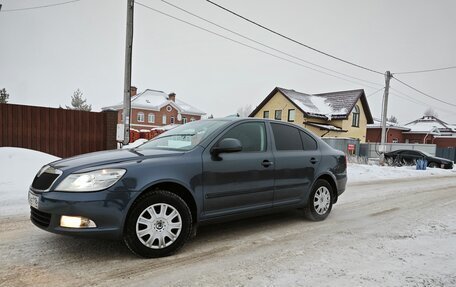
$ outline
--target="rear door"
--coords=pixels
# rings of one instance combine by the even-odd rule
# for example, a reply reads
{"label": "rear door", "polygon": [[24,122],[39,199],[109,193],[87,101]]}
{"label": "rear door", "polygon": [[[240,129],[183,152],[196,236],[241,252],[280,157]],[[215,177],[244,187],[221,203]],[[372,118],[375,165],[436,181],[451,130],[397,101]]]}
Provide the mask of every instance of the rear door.
{"label": "rear door", "polygon": [[[267,135],[266,123],[262,121],[248,121],[236,125],[230,128],[210,145],[203,153],[203,173],[204,195],[204,216],[210,217],[214,217],[256,209],[267,208],[271,208],[273,199],[274,187],[274,181],[273,172],[274,170],[271,143]],[[242,151],[230,153],[223,153],[216,157],[210,154],[210,148],[215,145],[224,138],[234,138],[239,140],[242,145]]]}
{"label": "rear door", "polygon": [[275,182],[274,199],[274,206],[297,203],[308,196],[315,176],[315,173],[321,159],[321,155],[316,142],[311,135],[293,126],[279,123],[270,123],[274,141],[274,155],[275,169],[274,178]]}

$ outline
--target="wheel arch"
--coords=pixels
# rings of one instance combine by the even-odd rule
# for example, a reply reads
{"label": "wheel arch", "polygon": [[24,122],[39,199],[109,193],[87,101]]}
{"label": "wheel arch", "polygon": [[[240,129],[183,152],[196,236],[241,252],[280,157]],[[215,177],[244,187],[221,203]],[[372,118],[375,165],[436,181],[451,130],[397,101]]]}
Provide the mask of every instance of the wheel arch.
{"label": "wheel arch", "polygon": [[122,230],[126,229],[125,228],[125,223],[132,209],[132,207],[143,194],[151,192],[155,190],[166,190],[177,195],[183,199],[189,208],[192,216],[192,222],[196,225],[198,221],[198,208],[193,193],[185,186],[181,183],[171,180],[162,180],[164,181],[155,182],[149,185],[142,190],[136,197],[128,207],[128,211],[123,221],[123,225]]}
{"label": "wheel arch", "polygon": [[328,173],[323,173],[325,174],[320,174],[316,179],[314,183],[315,184],[319,179],[324,180],[329,183],[332,189],[333,200],[333,204],[335,204],[337,202],[338,198],[338,190],[335,178],[334,177],[334,176]]}

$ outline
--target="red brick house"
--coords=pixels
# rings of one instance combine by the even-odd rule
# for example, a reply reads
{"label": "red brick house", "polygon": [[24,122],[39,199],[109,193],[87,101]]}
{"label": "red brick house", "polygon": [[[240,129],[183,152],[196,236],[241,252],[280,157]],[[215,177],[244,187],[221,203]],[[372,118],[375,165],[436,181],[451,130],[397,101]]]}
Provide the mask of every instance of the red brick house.
{"label": "red brick house", "polygon": [[[131,129],[139,131],[144,130],[150,131],[152,129],[166,126],[182,124],[192,121],[200,120],[205,113],[202,111],[188,104],[177,98],[175,93],[168,94],[161,91],[149,89],[137,94],[137,87],[131,87],[131,116],[130,125]],[[102,110],[114,110],[118,111],[118,123],[122,123],[123,103],[119,103],[119,104],[102,108]]]}
{"label": "red brick house", "polygon": [[[402,126],[400,125],[388,122],[387,125],[387,143],[410,143],[431,144],[435,144],[439,147],[456,147],[456,125],[449,124],[433,116],[423,116],[423,117]],[[375,120],[373,124],[367,126],[367,133],[366,137],[368,142],[380,142],[381,138],[381,124],[379,120]]]}

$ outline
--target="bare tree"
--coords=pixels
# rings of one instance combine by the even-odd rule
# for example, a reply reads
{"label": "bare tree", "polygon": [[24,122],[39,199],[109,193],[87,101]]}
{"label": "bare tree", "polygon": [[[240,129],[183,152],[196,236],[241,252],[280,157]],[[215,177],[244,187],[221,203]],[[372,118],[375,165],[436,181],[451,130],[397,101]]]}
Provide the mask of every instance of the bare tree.
{"label": "bare tree", "polygon": [[398,123],[398,119],[393,115],[391,115],[388,119],[388,121],[392,123],[396,123],[397,124]]}
{"label": "bare tree", "polygon": [[7,92],[5,88],[4,88],[0,90],[0,103],[7,103],[9,98],[9,94]]}
{"label": "bare tree", "polygon": [[437,118],[438,117],[438,113],[432,108],[429,108],[425,110],[424,115],[425,116],[432,116]]}
{"label": "bare tree", "polygon": [[66,106],[67,109],[79,110],[84,111],[91,111],[91,105],[87,104],[86,103],[87,100],[83,98],[83,92],[78,89],[73,93],[73,95],[71,101],[71,108],[70,106]]}
{"label": "bare tree", "polygon": [[240,117],[248,117],[253,110],[254,109],[252,105],[248,105],[241,107],[237,109],[237,113],[239,116]]}

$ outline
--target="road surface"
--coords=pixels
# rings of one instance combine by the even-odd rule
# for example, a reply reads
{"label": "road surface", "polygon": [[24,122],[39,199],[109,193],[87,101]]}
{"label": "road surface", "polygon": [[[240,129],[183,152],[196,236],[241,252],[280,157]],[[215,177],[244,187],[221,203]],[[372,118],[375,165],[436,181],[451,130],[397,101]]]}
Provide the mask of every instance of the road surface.
{"label": "road surface", "polygon": [[205,227],[200,229],[197,236],[184,246],[176,255],[159,259],[141,259],[134,256],[119,242],[66,237],[45,232],[35,227],[29,222],[27,210],[21,215],[0,217],[0,286],[208,286],[456,286],[456,175],[447,177],[385,181],[366,184],[349,185],[326,221],[314,223],[304,220],[299,211],[294,211]]}

